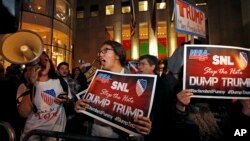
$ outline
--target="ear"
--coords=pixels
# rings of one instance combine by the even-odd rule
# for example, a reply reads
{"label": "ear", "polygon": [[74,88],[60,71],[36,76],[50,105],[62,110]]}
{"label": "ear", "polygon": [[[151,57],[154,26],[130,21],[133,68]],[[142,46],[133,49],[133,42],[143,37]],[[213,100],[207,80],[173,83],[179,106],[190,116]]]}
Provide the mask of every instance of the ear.
{"label": "ear", "polygon": [[151,65],[151,67],[155,69],[156,67],[156,65]]}
{"label": "ear", "polygon": [[153,70],[157,67],[155,65],[151,65],[152,70]]}
{"label": "ear", "polygon": [[121,58],[117,55],[115,55],[115,59],[119,60]]}

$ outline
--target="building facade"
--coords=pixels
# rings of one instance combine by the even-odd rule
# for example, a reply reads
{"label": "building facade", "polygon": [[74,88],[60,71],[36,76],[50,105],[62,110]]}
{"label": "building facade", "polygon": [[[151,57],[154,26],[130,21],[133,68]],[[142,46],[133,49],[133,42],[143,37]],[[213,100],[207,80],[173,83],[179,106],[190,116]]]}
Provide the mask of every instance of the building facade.
{"label": "building facade", "polygon": [[[108,39],[114,40],[122,43],[126,51],[128,60],[136,60],[140,56],[144,54],[149,54],[156,55],[159,59],[169,57],[180,44],[190,40],[192,36],[182,33],[176,32],[175,28],[173,11],[174,9],[174,0],[155,0],[156,4],[156,8],[155,17],[153,16],[154,0],[134,0],[135,21],[136,21],[134,37],[131,36],[131,30],[130,26],[131,20],[131,13],[130,15],[131,5],[130,0],[107,0],[103,1],[97,0],[87,0],[81,1],[77,1],[76,20],[76,37],[74,43],[75,48],[74,53],[74,65],[80,65],[78,61],[83,60],[86,62],[92,62],[97,57],[97,53],[101,44]],[[249,26],[249,2],[243,0],[239,1],[231,0],[183,0],[201,9],[206,15],[206,38],[198,38],[205,44],[225,45],[246,47],[250,46],[248,38],[250,37]]]}
{"label": "building facade", "polygon": [[[19,30],[30,30],[36,32],[42,39],[45,52],[49,55],[53,62],[56,67],[60,62],[64,61],[68,62],[72,68],[73,48],[73,40],[74,14],[75,8],[74,4],[75,4],[74,0],[21,0],[20,3],[20,10]],[[2,62],[6,68],[11,63],[4,60]]]}
{"label": "building facade", "polygon": [[[170,56],[177,46],[189,39],[188,34],[177,33],[175,32],[174,21],[171,19],[173,15],[173,1],[161,0],[133,0],[134,4],[129,0],[107,0],[103,1],[95,0],[87,0],[83,1],[77,1],[76,37],[75,44],[76,48],[74,53],[75,57],[75,65],[79,65],[77,60],[83,60],[86,62],[92,62],[97,57],[97,53],[101,44],[108,39],[117,41],[123,44],[127,55],[127,60],[135,60],[139,58],[139,56],[146,54],[151,54],[156,56],[160,59],[165,58]],[[135,26],[131,30],[131,10],[134,11]],[[135,34],[131,35],[133,29]]]}

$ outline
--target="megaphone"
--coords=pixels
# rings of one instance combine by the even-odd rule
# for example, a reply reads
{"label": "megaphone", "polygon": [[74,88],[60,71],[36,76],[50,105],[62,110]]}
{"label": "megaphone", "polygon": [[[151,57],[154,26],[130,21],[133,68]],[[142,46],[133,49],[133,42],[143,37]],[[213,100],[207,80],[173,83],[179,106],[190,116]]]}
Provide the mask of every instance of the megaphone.
{"label": "megaphone", "polygon": [[35,64],[39,61],[38,57],[39,58],[43,51],[44,45],[43,47],[43,42],[40,36],[36,33],[32,31],[28,30],[21,30],[17,32],[12,34],[8,34],[2,38],[0,49],[1,54],[5,60],[6,59],[9,62],[16,64],[27,64],[32,63],[30,64]]}

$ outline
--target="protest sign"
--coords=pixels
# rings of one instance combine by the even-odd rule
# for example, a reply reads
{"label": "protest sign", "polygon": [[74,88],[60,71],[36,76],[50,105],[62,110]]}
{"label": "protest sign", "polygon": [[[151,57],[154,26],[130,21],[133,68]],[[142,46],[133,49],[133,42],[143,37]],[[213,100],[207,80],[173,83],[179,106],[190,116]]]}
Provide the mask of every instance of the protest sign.
{"label": "protest sign", "polygon": [[83,109],[81,112],[94,118],[126,132],[134,135],[138,135],[138,133],[134,127],[134,120],[140,116],[149,117],[151,111],[154,95],[157,76],[155,75],[131,74],[125,74],[115,73],[107,71],[101,70],[97,70],[87,90],[77,94],[78,98],[82,99],[86,99],[90,101],[89,106],[85,111]]}
{"label": "protest sign", "polygon": [[250,49],[243,48],[239,47],[228,46],[210,45],[185,45],[184,48],[183,88],[184,89],[193,89],[194,97],[207,98],[225,98],[232,99],[230,98],[245,99],[250,99],[250,67],[249,63]]}
{"label": "protest sign", "polygon": [[206,32],[205,19],[206,21],[205,13],[195,6],[193,6],[186,1],[180,0],[174,0],[175,18],[176,31],[181,33],[188,34],[205,38],[206,36]]}

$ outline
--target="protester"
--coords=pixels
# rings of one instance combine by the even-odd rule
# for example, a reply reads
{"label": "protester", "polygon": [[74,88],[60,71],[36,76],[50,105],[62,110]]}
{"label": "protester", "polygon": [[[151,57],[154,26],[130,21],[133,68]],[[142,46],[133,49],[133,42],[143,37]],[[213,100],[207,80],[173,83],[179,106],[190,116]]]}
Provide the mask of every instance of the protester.
{"label": "protester", "polygon": [[87,79],[85,75],[84,76],[84,72],[83,74],[80,68],[81,67],[75,67],[72,72],[72,78],[76,80],[77,80],[78,84],[80,84],[81,88],[80,86],[80,89],[77,91],[80,92],[84,90],[88,87]]}
{"label": "protester", "polygon": [[[21,123],[18,119],[18,112],[16,106],[16,93],[15,82],[9,80],[5,78],[5,71],[4,67],[0,62],[0,88],[1,92],[0,111],[0,121],[7,122],[9,123],[14,130],[14,134],[16,134],[16,140],[19,140]],[[2,127],[4,126],[0,126],[0,139],[1,141],[5,141],[9,140],[9,136],[7,130],[9,130]]]}
{"label": "protester", "polygon": [[32,66],[30,65],[25,65],[25,69],[24,67],[21,78],[22,83],[18,86],[16,97],[17,99],[17,104],[18,106],[21,101],[23,97],[25,92],[28,91],[29,91],[29,86],[31,85],[31,81],[30,79],[32,70]]}
{"label": "protester", "polygon": [[[126,67],[126,54],[124,49],[122,45],[119,43],[115,41],[105,41],[102,45],[98,54],[103,69],[109,71],[119,73],[130,73],[128,69]],[[108,125],[100,121],[96,120],[94,120],[90,128],[89,126],[90,131],[90,135],[94,136],[103,137],[114,138],[118,138],[123,139],[128,137],[127,133],[123,132]],[[149,118],[145,117],[137,117],[139,118],[134,120],[135,122],[134,126],[138,132],[144,135],[146,135],[150,133],[152,124]],[[75,110],[79,113],[81,110],[85,110],[88,105],[88,101],[83,99],[77,101],[75,106]]]}
{"label": "protester", "polygon": [[[18,87],[16,94],[16,100],[17,108],[22,100],[23,96],[26,96],[24,95],[29,94],[30,87],[31,83],[30,76],[31,78],[32,69],[32,65],[25,65],[25,67],[22,72],[21,80],[22,82]],[[20,121],[20,126],[19,135],[17,132],[18,139],[20,136],[20,134],[23,129],[25,124],[26,118],[22,117],[19,116],[19,117],[15,119],[19,121]]]}
{"label": "protester", "polygon": [[226,124],[225,128],[225,132],[226,140],[241,141],[249,141],[250,139],[250,99],[240,99],[242,100],[237,100],[236,102],[232,104],[232,107],[229,114],[229,118]]}
{"label": "protester", "polygon": [[62,62],[58,64],[57,69],[59,77],[62,77],[63,79],[67,84],[68,89],[68,93],[70,100],[67,104],[64,104],[67,116],[67,122],[65,132],[68,133],[82,133],[85,129],[83,125],[83,121],[84,117],[80,113],[76,113],[74,109],[74,104],[77,99],[77,97],[76,95],[81,87],[77,80],[71,78],[71,75],[69,69],[69,64],[66,62]]}
{"label": "protester", "polygon": [[[44,51],[40,57],[40,61],[39,64],[32,68],[31,81],[33,85],[31,87],[30,94],[24,96],[18,107],[19,114],[23,117],[27,118],[22,136],[22,140],[28,132],[35,129],[39,129],[51,131],[55,131],[64,132],[66,123],[66,116],[65,111],[63,105],[64,102],[67,102],[67,96],[64,96],[64,98],[58,98],[59,94],[65,93],[57,76],[54,69],[52,61],[49,58],[47,54]],[[43,137],[43,140],[50,141],[55,141],[57,138],[47,137]],[[29,138],[29,140],[39,140],[39,137],[35,135]]]}
{"label": "protester", "polygon": [[175,88],[177,94],[177,98],[176,109],[177,110],[175,119],[177,124],[175,125],[176,131],[178,131],[181,136],[194,141],[223,141],[225,138],[224,133],[225,123],[228,117],[228,107],[231,103],[231,101],[227,99],[219,99],[197,98],[192,98],[193,94],[191,89],[182,90],[183,68],[182,66],[178,78],[178,84]]}
{"label": "protester", "polygon": [[[170,85],[166,85],[164,80],[157,74],[159,68],[158,65],[158,60],[156,56],[150,55],[142,55],[144,56],[140,56],[139,60],[138,69],[141,74],[155,75],[157,76],[156,89],[154,94],[154,98],[152,110],[150,116],[151,121],[152,119],[152,127],[151,131],[149,135],[145,137],[145,140],[148,141],[160,140],[167,137],[170,138],[172,131],[171,129],[173,125],[172,119],[173,109],[172,111],[173,100],[172,102],[170,101],[174,99],[170,97],[173,96],[171,90]],[[166,132],[166,129],[168,129],[168,132]]]}
{"label": "protester", "polygon": [[177,84],[177,80],[174,75],[172,71],[168,68],[168,60],[166,59],[164,60],[163,61],[164,64],[163,71],[160,77],[164,80],[164,83],[165,81],[167,85],[170,86],[172,91],[173,91],[174,88]]}
{"label": "protester", "polygon": [[69,70],[69,64],[66,62],[62,62],[60,63],[59,63],[57,67],[58,75],[64,79],[65,81],[66,82],[67,82],[70,95],[72,95],[73,98],[76,99],[76,95],[78,92],[81,86],[80,85],[77,80],[76,80],[72,78],[71,77]]}

